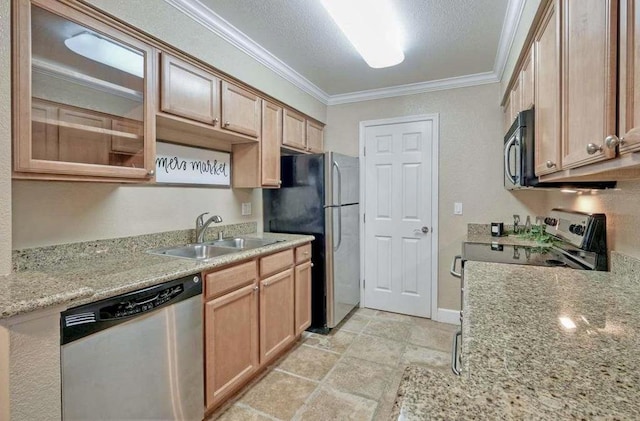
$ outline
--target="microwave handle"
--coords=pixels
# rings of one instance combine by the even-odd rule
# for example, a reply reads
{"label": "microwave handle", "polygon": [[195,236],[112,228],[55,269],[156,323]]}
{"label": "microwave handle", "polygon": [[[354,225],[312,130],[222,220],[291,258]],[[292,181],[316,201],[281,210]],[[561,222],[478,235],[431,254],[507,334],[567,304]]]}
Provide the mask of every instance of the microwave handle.
{"label": "microwave handle", "polygon": [[504,154],[504,158],[505,174],[508,178],[512,184],[516,185],[517,183],[515,177],[515,175],[511,174],[510,169],[510,151],[513,146],[515,146],[515,142],[517,141],[517,136],[514,135],[507,143],[505,146]]}

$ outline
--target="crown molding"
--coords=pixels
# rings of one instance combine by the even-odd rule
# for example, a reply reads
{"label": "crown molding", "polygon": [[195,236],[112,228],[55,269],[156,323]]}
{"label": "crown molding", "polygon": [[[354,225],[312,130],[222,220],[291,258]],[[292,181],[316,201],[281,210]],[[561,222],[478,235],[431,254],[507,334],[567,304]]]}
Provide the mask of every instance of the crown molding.
{"label": "crown molding", "polygon": [[521,20],[526,0],[509,0],[508,3],[499,41],[493,72],[497,76],[498,80],[502,80],[511,48],[513,44],[517,30]]}
{"label": "crown molding", "polygon": [[442,90],[459,88],[498,82],[502,79],[506,63],[522,14],[526,0],[509,0],[501,34],[493,71],[443,79],[341,94],[330,95],[300,74],[202,3],[198,0],[163,0],[206,28],[314,98],[326,105],[334,105],[409,95]]}
{"label": "crown molding", "polygon": [[329,98],[328,94],[279,59],[198,0],[164,0],[169,4],[196,21],[208,29],[265,66],[292,84],[326,105]]}
{"label": "crown molding", "polygon": [[493,71],[431,81],[400,85],[384,88],[334,95],[330,96],[328,105],[334,105],[378,99],[410,95],[443,90],[459,88],[499,82],[499,80]]}

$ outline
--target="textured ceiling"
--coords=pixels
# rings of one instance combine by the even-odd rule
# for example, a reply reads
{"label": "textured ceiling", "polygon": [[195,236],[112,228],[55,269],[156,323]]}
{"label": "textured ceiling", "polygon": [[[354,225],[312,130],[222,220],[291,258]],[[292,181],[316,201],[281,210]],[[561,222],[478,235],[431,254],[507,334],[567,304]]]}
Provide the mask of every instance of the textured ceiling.
{"label": "textured ceiling", "polygon": [[405,62],[393,67],[382,69],[372,69],[368,67],[317,0],[199,0],[203,4],[328,94],[333,95],[449,78],[493,71],[508,0],[394,0],[405,35]]}

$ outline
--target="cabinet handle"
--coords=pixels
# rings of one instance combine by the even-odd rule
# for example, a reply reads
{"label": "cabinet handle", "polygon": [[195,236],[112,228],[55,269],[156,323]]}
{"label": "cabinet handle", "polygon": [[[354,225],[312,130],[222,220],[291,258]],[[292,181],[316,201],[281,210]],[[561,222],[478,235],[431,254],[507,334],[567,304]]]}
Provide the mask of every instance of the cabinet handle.
{"label": "cabinet handle", "polygon": [[282,185],[282,180],[279,180],[278,183],[278,185]]}
{"label": "cabinet handle", "polygon": [[314,267],[314,264],[312,263],[311,262],[310,267]]}
{"label": "cabinet handle", "polygon": [[230,126],[230,122],[229,121],[225,121],[224,126],[225,127],[226,127]]}
{"label": "cabinet handle", "polygon": [[254,286],[253,291],[256,292],[259,290],[259,286],[255,285],[257,286]]}
{"label": "cabinet handle", "polygon": [[597,145],[593,143],[589,143],[586,148],[587,153],[590,155],[592,155],[596,153],[597,152],[601,152],[603,151],[603,147],[599,145]]}
{"label": "cabinet handle", "polygon": [[214,118],[213,121],[213,126],[216,126],[219,121],[219,120],[218,118]]}
{"label": "cabinet handle", "polygon": [[550,161],[546,161],[546,167],[548,168],[552,168],[556,166],[556,163],[553,162],[549,160]]}
{"label": "cabinet handle", "polygon": [[155,170],[150,170],[147,172],[147,176],[152,177],[155,175]]}
{"label": "cabinet handle", "polygon": [[619,138],[615,135],[610,135],[605,138],[605,143],[606,147],[610,149],[614,149],[618,146],[622,146],[625,142],[623,137]]}
{"label": "cabinet handle", "polygon": [[263,285],[264,287],[268,287],[269,285],[269,283],[268,282],[264,282]]}

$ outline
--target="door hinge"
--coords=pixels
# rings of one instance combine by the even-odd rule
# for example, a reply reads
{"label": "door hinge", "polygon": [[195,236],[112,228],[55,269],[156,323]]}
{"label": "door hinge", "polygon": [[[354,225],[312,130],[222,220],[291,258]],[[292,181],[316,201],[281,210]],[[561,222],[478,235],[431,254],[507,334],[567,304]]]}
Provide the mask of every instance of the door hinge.
{"label": "door hinge", "polygon": [[363,156],[366,156],[366,145],[363,149]]}
{"label": "door hinge", "polygon": [[364,278],[362,281],[363,288],[364,290],[366,285],[366,281]]}
{"label": "door hinge", "polygon": [[363,223],[366,223],[366,213],[364,213],[363,216]]}

